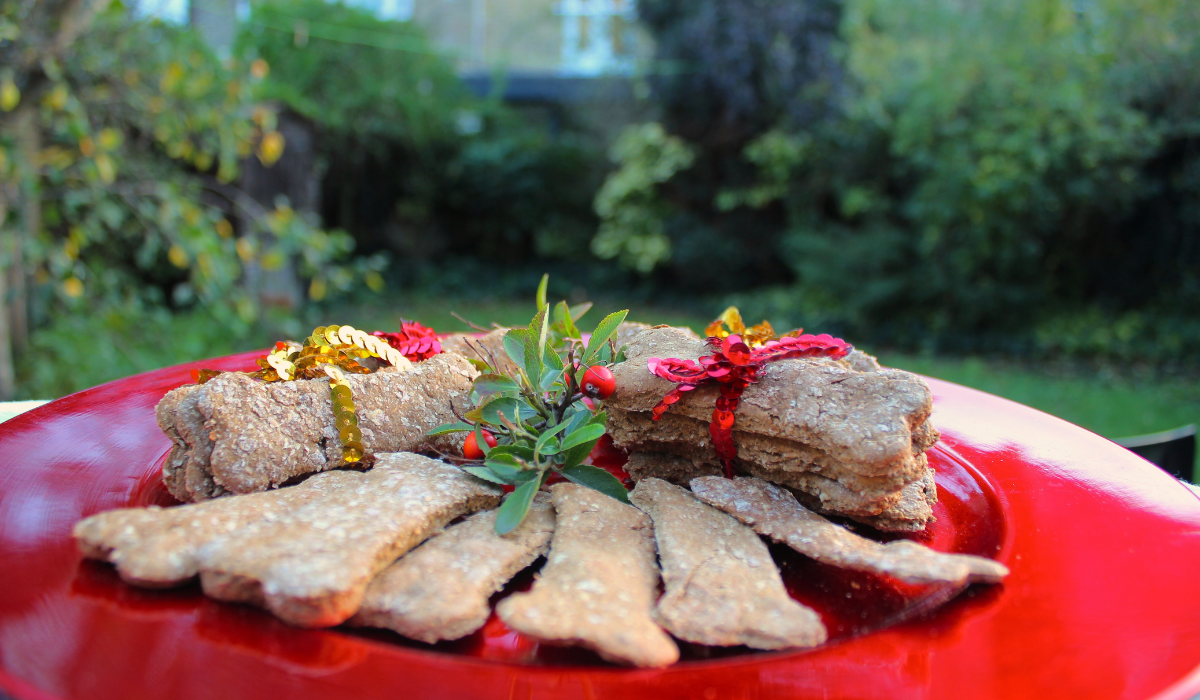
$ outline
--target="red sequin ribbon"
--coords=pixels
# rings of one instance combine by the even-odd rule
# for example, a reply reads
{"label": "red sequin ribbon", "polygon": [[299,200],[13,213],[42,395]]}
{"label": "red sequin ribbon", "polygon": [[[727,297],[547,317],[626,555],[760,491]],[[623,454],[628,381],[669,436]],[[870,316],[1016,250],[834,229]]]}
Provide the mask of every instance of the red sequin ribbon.
{"label": "red sequin ribbon", "polygon": [[389,345],[397,350],[412,362],[419,362],[441,353],[442,348],[435,331],[416,322],[402,320],[400,333],[391,333],[376,331],[371,334],[386,341]]}
{"label": "red sequin ribbon", "polygon": [[720,384],[720,394],[716,402],[710,425],[710,432],[715,452],[722,463],[727,478],[733,478],[732,464],[738,453],[732,434],[736,411],[745,388],[759,380],[761,370],[767,363],[784,359],[810,357],[843,358],[852,350],[852,345],[826,334],[789,336],[770,340],[753,349],[743,341],[741,335],[733,334],[724,338],[708,337],[707,344],[715,349],[713,354],[700,357],[697,362],[673,358],[663,359],[651,357],[647,361],[647,367],[652,374],[678,384],[652,409],[652,419],[657,420],[687,393],[700,386],[714,382]]}

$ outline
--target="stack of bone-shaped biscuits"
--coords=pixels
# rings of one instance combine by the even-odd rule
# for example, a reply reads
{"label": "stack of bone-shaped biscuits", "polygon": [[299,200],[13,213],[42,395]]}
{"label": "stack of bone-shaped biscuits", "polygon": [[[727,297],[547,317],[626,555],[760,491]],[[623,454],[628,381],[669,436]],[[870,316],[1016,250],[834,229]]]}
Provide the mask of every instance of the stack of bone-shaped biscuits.
{"label": "stack of bone-shaped biscuits", "polygon": [[[852,518],[882,530],[919,531],[931,520],[936,492],[925,452],[939,437],[929,421],[933,396],[921,377],[905,371],[881,368],[871,356],[855,351],[844,359],[787,359],[766,364],[759,382],[746,388],[735,415],[733,435],[738,452],[734,470],[786,486],[814,510]],[[613,368],[617,390],[604,404],[609,416],[608,430],[616,444],[632,454],[627,470],[635,479],[651,475],[685,485],[696,476],[722,473],[708,430],[719,388],[711,384],[686,393],[658,422],[651,419],[651,410],[675,385],[648,372],[647,360],[653,357],[692,360],[713,351],[689,330],[662,326],[648,329],[634,336],[625,348],[626,360]]]}

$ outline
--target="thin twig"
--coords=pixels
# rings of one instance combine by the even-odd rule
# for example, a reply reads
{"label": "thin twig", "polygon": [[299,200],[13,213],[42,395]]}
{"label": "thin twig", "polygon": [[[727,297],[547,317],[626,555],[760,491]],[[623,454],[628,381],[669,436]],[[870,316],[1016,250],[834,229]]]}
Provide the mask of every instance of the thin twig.
{"label": "thin twig", "polygon": [[452,316],[468,326],[473,329],[484,332],[491,330],[477,325],[468,320],[461,316],[456,312],[451,311]]}
{"label": "thin twig", "polygon": [[443,452],[435,448],[430,448],[430,451],[435,452],[442,460],[450,460],[460,465],[464,463],[475,462],[477,460],[471,460],[455,455]]}
{"label": "thin twig", "polygon": [[448,401],[450,408],[451,412],[462,422],[466,423],[470,422],[457,409],[454,404],[453,399]]}
{"label": "thin twig", "polygon": [[[472,346],[470,340],[464,339],[464,341],[470,348],[476,352],[480,359],[486,363],[490,360],[489,367],[493,369],[494,371],[499,372],[499,364],[495,357],[489,349],[481,343],[478,344],[482,351]],[[487,358],[484,358],[482,352],[487,352]]]}

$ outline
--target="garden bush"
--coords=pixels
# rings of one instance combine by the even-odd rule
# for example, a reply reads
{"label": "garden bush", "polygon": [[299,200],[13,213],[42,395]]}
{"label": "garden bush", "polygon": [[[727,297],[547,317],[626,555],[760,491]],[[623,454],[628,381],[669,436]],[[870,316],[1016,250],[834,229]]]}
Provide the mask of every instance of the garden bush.
{"label": "garden bush", "polygon": [[362,251],[389,251],[395,260],[394,279],[408,280],[422,268],[451,265],[465,257],[509,265],[530,259],[584,258],[597,222],[589,204],[606,168],[599,145],[572,128],[550,131],[494,98],[472,95],[456,74],[451,57],[438,52],[414,23],[379,20],[364,11],[320,0],[256,3],[239,37],[239,52],[266,60],[273,68],[265,83],[266,92],[313,124],[324,169],[320,212],[328,225],[344,228],[354,235]]}
{"label": "garden bush", "polygon": [[[845,1],[840,8],[805,2],[806,10],[758,0],[696,4],[649,0],[645,4],[664,64],[679,65],[680,77],[664,80],[659,91],[667,134],[696,153],[696,163],[663,182],[645,184],[642,199],[665,202],[630,230],[666,230],[672,252],[652,275],[678,283],[680,263],[704,251],[721,262],[726,275],[703,269],[709,289],[749,288],[739,270],[756,269],[761,292],[741,295],[744,304],[860,337],[907,347],[1181,357],[1200,348],[1195,330],[1200,289],[1200,159],[1196,152],[1200,77],[1200,6],[1179,0],[1140,3],[1021,0],[1005,3]],[[750,65],[726,67],[730,46],[749,47]],[[762,7],[804,18],[762,22]],[[785,261],[783,272],[764,273],[774,261]],[[717,240],[742,250],[729,255]],[[826,18],[841,9],[837,27]]]}
{"label": "garden bush", "polygon": [[[274,111],[262,103],[259,88],[269,66],[260,61],[220,60],[194,33],[156,21],[139,19],[122,3],[0,2],[0,239],[8,291],[0,318],[0,396],[13,394],[10,339],[29,356],[45,345],[45,325],[70,317],[105,317],[115,313],[135,328],[141,318],[153,327],[160,311],[202,311],[219,319],[229,333],[244,333],[267,318],[249,276],[289,264],[314,287],[331,293],[351,288],[378,265],[378,260],[347,260],[354,240],[279,202],[264,206],[248,200],[236,184],[240,168],[248,157],[270,166],[283,153]],[[105,344],[107,337],[86,337],[79,345]],[[24,338],[27,319],[33,335]]]}

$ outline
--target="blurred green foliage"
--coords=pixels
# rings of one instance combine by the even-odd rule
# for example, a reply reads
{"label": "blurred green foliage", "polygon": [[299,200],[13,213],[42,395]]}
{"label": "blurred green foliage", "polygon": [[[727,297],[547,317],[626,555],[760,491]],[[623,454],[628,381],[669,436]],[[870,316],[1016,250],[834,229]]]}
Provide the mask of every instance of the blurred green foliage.
{"label": "blurred green foliage", "polygon": [[664,231],[663,220],[670,207],[659,194],[657,186],[669,180],[677,173],[690,167],[694,159],[694,152],[682,139],[666,134],[661,124],[653,122],[627,127],[617,139],[609,156],[619,167],[605,181],[595,198],[595,209],[602,222],[591,245],[593,253],[604,259],[620,258],[621,262],[643,273],[649,272],[660,262],[669,258],[671,253],[670,242]]}
{"label": "blurred green foliage", "polygon": [[[669,201],[671,207],[640,210],[631,230],[666,230],[675,254],[663,263],[660,280],[688,282],[678,261],[681,250],[701,247],[728,266],[728,280],[753,263],[714,247],[703,231],[714,227],[757,248],[759,262],[784,259],[790,271],[787,279],[760,277],[772,290],[742,295],[744,306],[846,334],[902,346],[963,351],[994,350],[1183,359],[1200,349],[1200,141],[1200,5],[1182,0],[1132,4],[1115,1],[1019,0],[1007,3],[846,1],[835,42],[814,42],[820,22],[796,20],[793,35],[775,35],[794,55],[819,44],[828,69],[808,81],[826,87],[812,93],[807,112],[788,104],[772,87],[786,83],[763,58],[757,100],[775,120],[767,125],[748,112],[700,133],[678,107],[701,99],[662,89],[667,131],[700,144],[703,163],[663,183],[646,180],[641,197]],[[676,46],[671,32],[660,32],[660,57],[703,54],[705,43],[738,31],[725,27]],[[708,9],[664,0],[648,1],[675,14],[661,26],[686,25]],[[710,104],[737,106],[749,98],[714,81],[700,85]],[[709,143],[735,143],[738,153],[717,158]],[[719,292],[724,279],[704,271]]]}
{"label": "blurred green foliage", "polygon": [[363,250],[394,253],[396,279],[406,279],[425,266],[468,256],[511,265],[536,257],[547,259],[587,256],[587,244],[597,224],[589,203],[605,169],[600,145],[571,128],[551,130],[493,98],[472,95],[458,77],[449,56],[439,54],[414,23],[379,20],[364,11],[320,0],[257,3],[237,40],[242,54],[264,59],[273,67],[262,90],[309,121],[316,131],[323,166],[321,214],[326,222],[352,232]]}
{"label": "blurred green foliage", "polygon": [[[136,20],[127,7],[113,2],[73,42],[61,61],[51,56],[4,75],[26,95],[5,111],[15,112],[0,137],[0,174],[15,201],[3,223],[8,234],[23,238],[21,267],[32,274],[35,312],[41,320],[58,313],[105,313],[107,309],[152,306],[184,308],[200,304],[234,324],[250,324],[260,316],[256,303],[240,283],[247,264],[269,269],[292,259],[301,274],[332,290],[350,288],[357,277],[353,269],[340,266],[354,244],[344,233],[326,231],[281,203],[273,209],[247,205],[234,186],[240,160],[253,154],[268,163],[278,158],[281,145],[274,130],[275,114],[260,103],[256,84],[269,67],[260,63],[218,60],[194,34],[153,21]],[[67,18],[39,16],[42,5],[8,1],[0,5],[0,25],[16,28],[0,41],[5,56],[37,55],[49,40],[43,34]],[[22,109],[32,125],[25,132],[13,125]]]}
{"label": "blurred green foliage", "polygon": [[330,148],[360,148],[360,157],[371,149],[392,147],[398,142],[417,153],[433,157],[437,149],[456,139],[454,118],[457,110],[476,107],[446,57],[438,54],[415,23],[382,21],[362,10],[322,0],[277,0],[254,4],[238,36],[236,53],[265,60],[272,69],[262,84],[261,95],[278,100],[320,126]]}

